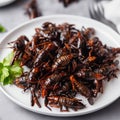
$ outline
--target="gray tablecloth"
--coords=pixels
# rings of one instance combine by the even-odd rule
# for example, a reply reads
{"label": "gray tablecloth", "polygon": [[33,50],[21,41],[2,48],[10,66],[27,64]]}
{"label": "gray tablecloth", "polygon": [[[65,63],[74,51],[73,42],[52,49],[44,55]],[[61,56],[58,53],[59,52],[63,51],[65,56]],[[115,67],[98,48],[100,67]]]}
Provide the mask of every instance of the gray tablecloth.
{"label": "gray tablecloth", "polygon": [[[46,116],[34,113],[26,110],[20,107],[14,103],[9,100],[1,91],[0,93],[0,120],[57,120],[55,119],[62,120],[73,120],[71,119],[78,120],[116,120],[120,120],[120,99],[119,99],[109,106],[101,110],[94,113],[82,116],[80,116],[72,118],[61,118]],[[64,8],[63,5],[58,3],[57,0],[38,0],[39,2],[40,9],[42,10],[43,14],[43,15],[60,14],[67,14],[78,15],[82,16],[89,17],[88,6],[87,2],[89,1],[87,0],[83,0],[78,3],[74,3],[74,4],[69,6],[68,8]],[[14,3],[5,7],[0,8],[0,23],[9,31],[13,28],[22,23],[29,20],[28,18],[29,17],[24,14],[25,13],[24,8],[24,3],[25,3],[29,0],[17,0]],[[0,39],[7,33],[2,34],[1,32],[0,35]]]}

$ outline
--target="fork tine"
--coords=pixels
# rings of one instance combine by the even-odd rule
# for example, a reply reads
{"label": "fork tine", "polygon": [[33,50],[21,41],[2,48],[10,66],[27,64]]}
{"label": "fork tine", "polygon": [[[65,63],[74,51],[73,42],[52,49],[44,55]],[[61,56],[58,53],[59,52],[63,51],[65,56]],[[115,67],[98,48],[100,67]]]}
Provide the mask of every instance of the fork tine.
{"label": "fork tine", "polygon": [[98,11],[98,16],[99,14],[101,18],[105,18],[104,13],[104,9],[101,4],[100,2],[97,6],[97,11],[98,9],[97,13]]}
{"label": "fork tine", "polygon": [[95,10],[94,7],[94,3],[92,4],[90,3],[89,11],[90,17],[94,19],[98,19],[96,16]]}
{"label": "fork tine", "polygon": [[89,7],[89,13],[91,18],[95,19],[95,18],[91,9]]}
{"label": "fork tine", "polygon": [[103,14],[105,13],[104,10],[104,8],[102,4],[100,2],[99,5]]}
{"label": "fork tine", "polygon": [[103,15],[100,10],[97,4],[96,6],[96,10],[94,10],[94,15],[96,16],[96,20],[101,21],[103,16]]}
{"label": "fork tine", "polygon": [[100,22],[101,18],[101,13],[97,12],[99,11],[94,11],[94,15],[96,16],[96,20],[99,20]]}

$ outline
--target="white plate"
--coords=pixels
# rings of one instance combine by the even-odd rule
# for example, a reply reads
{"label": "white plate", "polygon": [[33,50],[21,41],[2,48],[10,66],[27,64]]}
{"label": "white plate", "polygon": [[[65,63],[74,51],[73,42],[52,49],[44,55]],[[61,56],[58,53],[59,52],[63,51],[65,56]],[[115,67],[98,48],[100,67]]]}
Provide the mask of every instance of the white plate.
{"label": "white plate", "polygon": [[[26,23],[21,25],[10,32],[4,37],[1,43],[2,48],[0,50],[0,62],[10,51],[9,49],[5,49],[7,45],[7,43],[14,40],[21,35],[26,35],[30,38],[32,38],[32,36],[35,32],[34,33],[34,28],[39,27],[45,22],[48,21],[50,21],[54,23],[59,24],[66,22],[71,23],[76,25],[76,27],[80,29],[82,26],[89,27],[94,27],[96,30],[96,35],[100,38],[102,42],[110,46],[116,47],[120,47],[120,36],[110,28],[105,25],[94,20],[93,20],[86,18],[76,16],[64,15],[55,15],[51,16],[41,17],[30,21]],[[40,108],[36,107],[38,106],[31,107],[30,102],[30,94],[28,93],[23,93],[21,89],[18,88],[13,85],[3,86],[0,87],[3,93],[10,99],[17,104],[31,111],[36,112],[42,114],[54,116],[74,116],[86,114],[96,111],[103,108],[108,105],[115,101],[115,100],[119,98],[120,94],[120,74],[119,74],[117,79],[112,80],[105,85],[104,92],[96,101],[94,105],[90,105],[85,101],[84,103],[88,106],[84,109],[80,110],[76,112],[72,111],[68,112],[60,112],[59,109],[54,109],[53,107],[52,111],[50,111],[42,105],[44,107]]]}
{"label": "white plate", "polygon": [[7,5],[13,2],[14,1],[16,0],[0,0],[0,7],[3,6]]}

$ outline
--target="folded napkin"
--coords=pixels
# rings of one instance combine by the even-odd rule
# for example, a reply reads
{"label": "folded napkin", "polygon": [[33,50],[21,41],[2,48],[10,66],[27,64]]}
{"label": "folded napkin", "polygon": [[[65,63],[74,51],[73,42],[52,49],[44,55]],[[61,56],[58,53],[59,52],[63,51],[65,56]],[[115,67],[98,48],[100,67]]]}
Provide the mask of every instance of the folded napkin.
{"label": "folded napkin", "polygon": [[111,21],[115,24],[120,34],[120,0],[110,0],[108,1],[102,1],[101,5],[102,4],[104,8],[104,13],[106,18]]}

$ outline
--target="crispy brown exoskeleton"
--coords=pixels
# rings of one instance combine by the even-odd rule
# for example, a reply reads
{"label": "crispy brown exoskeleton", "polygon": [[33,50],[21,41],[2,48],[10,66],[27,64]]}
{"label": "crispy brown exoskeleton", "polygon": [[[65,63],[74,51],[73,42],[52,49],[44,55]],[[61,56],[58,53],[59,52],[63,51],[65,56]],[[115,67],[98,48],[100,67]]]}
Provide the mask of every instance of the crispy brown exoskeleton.
{"label": "crispy brown exoskeleton", "polygon": [[[50,96],[46,99],[48,99],[48,104],[52,107],[56,107],[60,108],[61,113],[62,112],[63,112],[67,111],[65,112],[69,111],[69,107],[70,108],[76,111],[79,109],[81,109],[85,108],[85,106],[81,101],[81,100],[76,98],[72,98],[61,96]],[[63,107],[65,107],[65,110],[63,110]]]}

